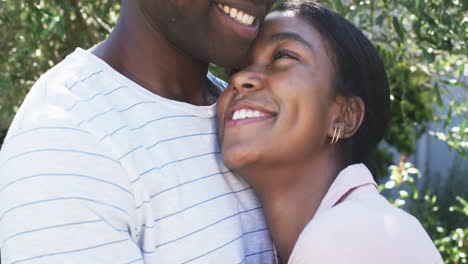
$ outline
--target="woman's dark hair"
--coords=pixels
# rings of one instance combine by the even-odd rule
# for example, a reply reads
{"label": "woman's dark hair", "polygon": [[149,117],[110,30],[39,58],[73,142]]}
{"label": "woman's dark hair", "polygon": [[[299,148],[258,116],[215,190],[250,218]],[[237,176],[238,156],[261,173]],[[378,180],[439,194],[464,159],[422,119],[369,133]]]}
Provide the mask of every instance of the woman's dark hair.
{"label": "woman's dark hair", "polygon": [[370,41],[351,23],[336,13],[312,1],[302,0],[292,0],[282,4],[277,11],[290,11],[309,22],[320,34],[325,39],[336,72],[335,89],[336,94],[340,94],[346,97],[359,96],[363,101],[366,109],[363,122],[357,132],[349,139],[340,140],[343,152],[345,165],[363,163],[373,170],[372,158],[378,143],[383,138],[389,120],[390,106],[390,100],[388,80],[383,64],[378,55],[377,51]]}

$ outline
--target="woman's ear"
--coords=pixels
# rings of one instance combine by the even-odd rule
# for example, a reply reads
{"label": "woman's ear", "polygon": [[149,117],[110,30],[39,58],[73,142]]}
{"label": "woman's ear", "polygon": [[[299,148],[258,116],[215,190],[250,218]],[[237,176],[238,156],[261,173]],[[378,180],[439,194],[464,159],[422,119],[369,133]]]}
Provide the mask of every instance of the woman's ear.
{"label": "woman's ear", "polygon": [[346,99],[347,106],[344,112],[343,117],[343,122],[345,123],[344,130],[343,138],[349,138],[353,136],[357,131],[360,127],[363,121],[365,113],[365,105],[362,99],[358,96],[354,96]]}
{"label": "woman's ear", "polygon": [[328,136],[332,139],[332,143],[336,143],[340,139],[349,138],[353,136],[362,124],[364,118],[365,112],[365,105],[363,101],[360,97],[356,96],[352,97],[346,97],[339,95],[335,99],[335,105],[337,106],[335,118],[328,132]]}

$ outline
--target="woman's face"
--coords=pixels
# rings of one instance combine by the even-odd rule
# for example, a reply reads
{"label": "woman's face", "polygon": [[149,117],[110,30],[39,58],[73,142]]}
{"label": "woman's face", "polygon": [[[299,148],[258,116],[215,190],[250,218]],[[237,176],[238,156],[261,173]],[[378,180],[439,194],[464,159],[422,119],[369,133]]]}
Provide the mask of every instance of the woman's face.
{"label": "woman's face", "polygon": [[293,165],[308,161],[321,152],[329,142],[327,132],[330,125],[330,112],[333,100],[332,81],[334,74],[332,61],[328,55],[326,43],[312,25],[301,18],[285,12],[274,12],[267,17],[263,28],[249,53],[248,66],[233,76],[230,85],[220,98],[217,106],[219,137],[223,158],[228,166],[234,170],[245,168],[250,165],[261,166],[269,166],[283,164]]}

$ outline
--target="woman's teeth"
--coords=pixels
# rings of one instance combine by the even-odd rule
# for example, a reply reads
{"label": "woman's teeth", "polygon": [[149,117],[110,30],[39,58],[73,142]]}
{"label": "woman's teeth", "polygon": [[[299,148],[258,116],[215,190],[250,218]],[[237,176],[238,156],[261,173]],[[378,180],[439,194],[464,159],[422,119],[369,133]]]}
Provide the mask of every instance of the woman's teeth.
{"label": "woman's teeth", "polygon": [[236,120],[250,118],[265,116],[264,115],[262,112],[256,110],[244,109],[239,109],[241,110],[237,110],[233,113],[232,120]]}
{"label": "woman's teeth", "polygon": [[218,7],[232,18],[241,23],[245,25],[252,25],[255,19],[255,16],[248,14],[241,10],[218,3]]}

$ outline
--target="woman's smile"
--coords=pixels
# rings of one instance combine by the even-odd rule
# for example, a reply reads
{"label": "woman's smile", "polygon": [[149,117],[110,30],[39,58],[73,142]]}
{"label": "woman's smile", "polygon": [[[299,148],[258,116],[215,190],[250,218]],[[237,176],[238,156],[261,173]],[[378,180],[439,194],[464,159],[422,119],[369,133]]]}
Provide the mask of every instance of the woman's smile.
{"label": "woman's smile", "polygon": [[278,114],[271,110],[267,109],[258,103],[246,100],[242,100],[234,103],[229,106],[225,115],[228,118],[225,122],[225,128],[255,123],[273,119]]}

